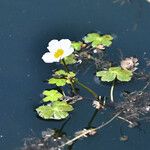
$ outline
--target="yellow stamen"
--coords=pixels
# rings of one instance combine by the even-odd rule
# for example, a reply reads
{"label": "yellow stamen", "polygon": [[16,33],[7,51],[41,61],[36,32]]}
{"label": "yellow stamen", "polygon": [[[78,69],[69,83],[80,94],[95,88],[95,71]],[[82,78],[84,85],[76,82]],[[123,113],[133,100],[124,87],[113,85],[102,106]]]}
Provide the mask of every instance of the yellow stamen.
{"label": "yellow stamen", "polygon": [[57,49],[57,50],[54,55],[55,58],[58,58],[64,54],[64,50],[62,49]]}

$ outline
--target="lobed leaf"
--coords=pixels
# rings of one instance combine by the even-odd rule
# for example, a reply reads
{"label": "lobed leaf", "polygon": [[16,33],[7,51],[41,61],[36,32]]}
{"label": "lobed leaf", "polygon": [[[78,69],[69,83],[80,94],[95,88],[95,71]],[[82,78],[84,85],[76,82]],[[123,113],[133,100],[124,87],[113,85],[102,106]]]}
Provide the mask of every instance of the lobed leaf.
{"label": "lobed leaf", "polygon": [[56,84],[58,86],[62,86],[66,85],[66,79],[52,78],[48,80],[48,83],[51,84]]}
{"label": "lobed leaf", "polygon": [[63,70],[59,70],[55,72],[55,75],[61,75],[59,76],[63,75],[66,76],[67,74],[68,73]]}
{"label": "lobed leaf", "polygon": [[126,82],[130,81],[133,75],[132,71],[122,69],[121,67],[110,67],[112,68],[108,68],[110,69],[106,71],[100,71],[96,73],[96,76],[101,77],[101,80],[104,81],[110,82],[116,79],[120,80],[118,81]]}
{"label": "lobed leaf", "polygon": [[50,119],[53,115],[53,109],[52,111],[51,106],[45,105],[47,106],[44,105],[39,107],[36,109],[36,110],[39,116],[44,119]]}
{"label": "lobed leaf", "polygon": [[94,47],[94,48],[100,45],[101,45],[109,47],[112,43],[113,37],[110,35],[105,35],[101,36],[100,34],[96,33],[88,33],[90,34],[86,34],[88,35],[83,38],[83,39],[85,43],[92,43],[92,47]]}
{"label": "lobed leaf", "polygon": [[100,36],[98,33],[88,33],[90,34],[86,34],[88,35],[83,38],[83,39],[85,43],[89,43],[97,40],[101,37]]}
{"label": "lobed leaf", "polygon": [[52,101],[50,102],[56,101],[63,97],[63,95],[59,92],[56,90],[52,90],[48,91],[50,90],[46,90],[43,92],[43,96],[44,94],[45,96],[43,99],[44,102],[47,102]]}
{"label": "lobed leaf", "polygon": [[54,102],[50,105],[41,106],[36,109],[36,110],[40,117],[42,117],[44,119],[49,119],[60,120],[66,118],[69,114],[67,113],[73,110],[73,107],[65,102],[61,101],[57,101],[55,102]]}
{"label": "lobed leaf", "polygon": [[83,43],[79,41],[80,42],[72,42],[72,46],[76,51],[80,51],[82,47]]}
{"label": "lobed leaf", "polygon": [[67,65],[70,64],[75,64],[77,62],[76,58],[74,54],[72,54],[64,58],[65,62]]}

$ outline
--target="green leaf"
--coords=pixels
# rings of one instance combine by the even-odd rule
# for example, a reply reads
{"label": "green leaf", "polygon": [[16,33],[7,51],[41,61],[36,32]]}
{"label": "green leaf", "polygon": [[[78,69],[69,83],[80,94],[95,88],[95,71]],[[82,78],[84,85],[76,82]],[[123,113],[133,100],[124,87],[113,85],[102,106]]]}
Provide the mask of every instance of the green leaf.
{"label": "green leaf", "polygon": [[97,72],[96,76],[101,77],[101,80],[104,81],[110,82],[116,79],[116,78],[120,81],[126,82],[130,81],[133,75],[132,71],[126,70],[124,70],[120,67],[110,67],[112,68],[108,68],[110,69],[106,71],[101,71]]}
{"label": "green leaf", "polygon": [[54,111],[54,115],[52,119],[58,120],[62,119],[66,119],[64,118],[68,117],[69,113],[68,115],[68,112],[58,111]]}
{"label": "green leaf", "polygon": [[67,76],[66,81],[68,84],[71,84],[71,81],[74,82],[75,76],[76,74],[73,72],[69,72]]}
{"label": "green leaf", "polygon": [[72,72],[70,72],[68,73],[63,70],[59,70],[55,72],[54,77],[48,80],[48,83],[51,84],[56,84],[58,86],[62,86],[66,85],[66,83],[70,84],[72,79],[73,82],[76,74]]}
{"label": "green leaf", "polygon": [[75,77],[76,74],[73,72],[69,72],[67,76],[68,78],[73,77],[71,78]]}
{"label": "green leaf", "polygon": [[58,86],[62,86],[66,85],[66,79],[52,78],[48,80],[48,83],[51,84],[56,84]]}
{"label": "green leaf", "polygon": [[52,90],[48,91],[50,90],[45,90],[43,93],[43,95],[47,96],[44,98],[43,99],[44,102],[47,102],[52,101],[50,102],[56,101],[63,97],[63,95],[59,92],[56,90]]}
{"label": "green leaf", "polygon": [[101,38],[98,39],[92,42],[92,47],[95,48],[99,45],[101,44]]}
{"label": "green leaf", "polygon": [[106,35],[108,34],[102,36],[103,40],[109,40],[109,41],[113,40],[113,37],[110,35]]}
{"label": "green leaf", "polygon": [[46,105],[45,107],[44,105],[39,107],[36,109],[36,110],[39,116],[44,119],[50,119],[53,115],[53,109],[52,111],[51,106]]}
{"label": "green leaf", "polygon": [[102,40],[101,43],[104,47],[105,46],[109,47],[112,43],[112,41],[106,40]]}
{"label": "green leaf", "polygon": [[59,76],[63,75],[66,76],[67,74],[68,73],[63,70],[59,70],[55,72],[55,75],[61,75]]}
{"label": "green leaf", "polygon": [[63,101],[57,101],[53,103],[52,106],[53,110],[58,111],[67,111],[68,112],[73,110],[73,107],[65,102]]}
{"label": "green leaf", "polygon": [[41,106],[36,109],[37,113],[39,114],[39,116],[45,119],[49,119],[60,120],[66,118],[69,114],[67,113],[73,110],[73,107],[65,102],[61,101],[57,101],[55,102],[54,102],[50,105]]}
{"label": "green leaf", "polygon": [[94,47],[94,48],[98,46],[99,45],[101,45],[109,47],[112,43],[113,37],[110,35],[105,35],[101,36],[100,34],[96,33],[90,33],[85,37],[83,39],[85,43],[92,43],[92,47]]}
{"label": "green leaf", "polygon": [[121,81],[126,81],[126,82],[130,81],[133,75],[132,71],[126,70],[124,70],[120,68],[119,67],[117,75],[117,79]]}
{"label": "green leaf", "polygon": [[88,33],[90,34],[86,34],[88,35],[83,38],[83,39],[85,43],[88,43],[99,40],[100,36],[98,33]]}
{"label": "green leaf", "polygon": [[116,77],[116,75],[108,71],[100,71],[98,72],[97,72],[96,76],[101,77],[101,81],[105,81],[109,82],[113,81]]}
{"label": "green leaf", "polygon": [[70,64],[75,64],[77,62],[76,58],[74,54],[72,54],[64,58],[65,62],[67,65]]}
{"label": "green leaf", "polygon": [[83,44],[83,43],[79,41],[80,42],[72,42],[72,46],[75,50],[80,51]]}

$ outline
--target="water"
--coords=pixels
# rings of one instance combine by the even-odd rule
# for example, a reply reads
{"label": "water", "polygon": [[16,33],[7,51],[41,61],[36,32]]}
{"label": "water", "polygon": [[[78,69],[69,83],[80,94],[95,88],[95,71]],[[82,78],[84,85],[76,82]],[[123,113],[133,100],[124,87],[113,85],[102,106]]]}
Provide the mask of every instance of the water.
{"label": "water", "polygon": [[[43,0],[32,0],[28,1],[12,0],[0,0],[0,50],[1,54],[0,63],[0,124],[0,149],[5,150],[14,150],[22,145],[25,137],[39,136],[44,129],[51,128],[60,128],[63,121],[58,122],[50,121],[44,121],[36,117],[34,110],[40,101],[40,93],[49,86],[42,82],[50,76],[51,70],[57,67],[55,64],[45,64],[41,59],[42,54],[46,51],[47,43],[52,39],[68,38],[72,40],[78,40],[86,34],[92,31],[115,34],[116,38],[110,50],[110,58],[115,61],[119,62],[120,55],[118,53],[118,49],[122,50],[124,56],[129,56],[136,55],[140,60],[141,65],[142,63],[143,53],[146,52],[149,58],[150,46],[149,38],[150,32],[150,22],[149,18],[150,12],[150,4],[143,0],[133,0],[122,5],[119,3],[113,3],[113,0],[92,0],[94,1],[86,0]],[[120,124],[115,121],[112,125],[106,128],[95,136],[79,141],[74,145],[74,149],[79,150],[83,149],[84,150],[99,149],[104,150],[108,149],[137,150],[144,150],[150,146],[149,140],[150,136],[150,131],[149,124],[143,124],[142,130],[134,129],[125,129],[125,133],[129,136],[129,141],[124,143],[119,141],[120,133]],[[94,109],[91,109],[91,102],[90,100],[85,103],[83,102],[77,104],[70,120],[64,129],[68,135],[72,135],[76,131],[86,126],[90,116],[92,116]],[[103,95],[108,95],[108,85],[106,89],[100,90],[98,85],[94,82],[93,77],[94,69],[90,68],[87,72],[85,79],[85,74],[80,73],[79,78],[89,86],[92,82],[92,87],[97,93],[99,92]],[[98,125],[106,116],[102,115],[98,115],[95,120],[94,125]],[[130,87],[131,90],[135,90],[135,85],[131,84]],[[80,90],[82,94],[88,97],[84,90]],[[121,85],[116,89],[121,90]],[[137,83],[136,88],[140,87]],[[129,86],[124,87],[128,90]]]}

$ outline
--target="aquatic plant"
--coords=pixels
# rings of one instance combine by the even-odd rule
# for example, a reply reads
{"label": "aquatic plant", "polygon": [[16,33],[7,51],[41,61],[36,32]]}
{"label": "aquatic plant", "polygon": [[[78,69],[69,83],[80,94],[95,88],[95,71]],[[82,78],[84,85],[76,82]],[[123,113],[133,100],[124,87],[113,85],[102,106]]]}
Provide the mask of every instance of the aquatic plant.
{"label": "aquatic plant", "polygon": [[[64,135],[62,130],[64,126],[59,130],[55,130],[51,129],[47,132],[43,132],[46,133],[44,137],[45,138],[29,140],[31,142],[26,142],[23,150],[27,150],[34,149],[40,150],[44,148],[46,150],[60,150],[67,146],[73,146],[73,143],[81,138],[95,135],[97,131],[108,125],[115,119],[121,120],[128,123],[128,126],[133,128],[138,125],[141,120],[146,120],[150,119],[150,117],[146,116],[150,111],[150,92],[145,90],[149,88],[150,82],[150,74],[144,71],[136,71],[139,64],[137,58],[132,57],[128,57],[122,60],[118,66],[114,66],[105,56],[108,47],[112,46],[113,37],[107,34],[105,35],[97,33],[90,33],[83,37],[81,41],[72,41],[72,42],[68,39],[57,40],[53,40],[49,42],[48,50],[51,51],[45,53],[42,58],[45,63],[51,63],[55,62],[60,63],[61,68],[54,70],[52,76],[46,81],[50,86],[50,88],[43,91],[42,105],[36,108],[36,111],[41,118],[48,120],[59,120],[66,119],[69,115],[75,109],[74,103],[84,100],[84,96],[80,95],[80,88],[83,88],[93,96],[92,101],[92,105],[95,109],[92,116],[87,124],[86,128],[80,130],[75,133],[73,138],[71,140]],[[91,87],[87,87],[80,79],[74,69],[75,66],[84,65],[84,62],[89,62],[96,65],[96,75],[102,82],[111,83],[110,97],[105,96],[101,96],[99,92],[98,95]],[[137,90],[123,94],[122,100],[118,101],[114,101],[113,91],[116,83],[126,83],[130,82],[133,77],[136,80],[144,80],[145,85],[146,84],[142,90]],[[94,128],[92,124],[95,117],[100,110],[107,109],[113,109],[112,116],[109,120],[104,123],[100,123],[100,125]],[[128,140],[128,136],[124,135],[120,137],[120,141],[124,141]],[[49,144],[52,140],[56,141],[55,146]],[[63,135],[65,141],[62,141],[59,135]],[[111,102],[105,101],[110,98]],[[49,135],[49,131],[54,131],[51,133]],[[53,84],[54,88],[51,88],[52,86]]]}
{"label": "aquatic plant", "polygon": [[42,58],[45,63],[49,63],[58,62],[65,57],[70,55],[72,54],[74,50],[71,46],[71,41],[67,39],[63,39],[59,41],[58,40],[54,40],[50,41],[48,47],[46,48],[50,51],[48,52],[46,52],[42,57]]}
{"label": "aquatic plant", "polygon": [[128,70],[125,70],[120,67],[111,67],[107,70],[103,71],[98,71],[96,74],[97,77],[101,77],[101,81],[108,82],[113,82],[110,93],[110,97],[112,102],[114,102],[113,93],[114,88],[116,79],[122,82],[126,82],[130,81],[133,75],[132,71]]}
{"label": "aquatic plant", "polygon": [[110,35],[101,35],[97,33],[90,33],[82,39],[84,40],[82,41],[77,42],[73,41],[72,43],[69,39],[63,39],[59,41],[57,40],[51,40],[49,43],[48,47],[47,47],[50,52],[46,52],[42,57],[43,61],[46,63],[60,62],[64,67],[65,70],[61,69],[54,72],[52,76],[52,78],[48,79],[48,84],[53,84],[61,88],[61,93],[56,90],[53,89],[49,90],[45,90],[43,93],[44,97],[42,101],[44,104],[38,107],[36,110],[40,117],[44,119],[53,119],[58,120],[63,119],[67,117],[69,112],[73,110],[73,106],[67,102],[66,98],[66,94],[63,88],[64,86],[69,85],[71,86],[72,90],[73,96],[78,95],[77,91],[76,86],[79,86],[83,88],[92,94],[96,100],[99,100],[99,95],[96,94],[93,90],[82,83],[77,79],[76,74],[75,72],[69,70],[69,67],[66,65],[72,65],[79,62],[80,59],[82,63],[86,56],[82,57],[80,53],[87,53],[90,57],[87,58],[90,59],[95,59],[92,55],[94,49],[104,49],[105,46],[108,47],[112,44],[113,37]]}

